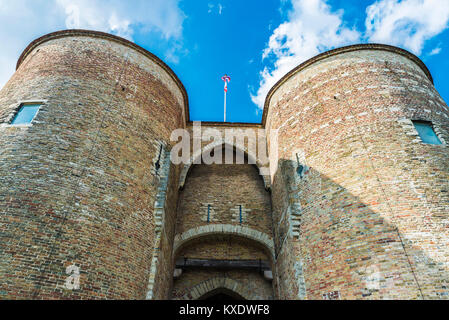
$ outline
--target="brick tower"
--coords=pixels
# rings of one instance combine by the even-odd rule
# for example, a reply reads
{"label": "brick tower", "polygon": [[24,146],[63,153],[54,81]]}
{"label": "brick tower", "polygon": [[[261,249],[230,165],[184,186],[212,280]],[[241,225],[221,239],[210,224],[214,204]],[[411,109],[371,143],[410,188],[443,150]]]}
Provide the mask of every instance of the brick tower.
{"label": "brick tower", "polygon": [[[154,206],[160,184],[164,182],[165,151],[168,146],[171,131],[185,125],[186,95],[183,86],[175,75],[163,62],[147,51],[121,38],[98,32],[75,30],[49,34],[31,43],[19,59],[16,72],[0,93],[0,120],[3,124],[0,135],[1,159],[0,163],[1,179],[0,189],[1,223],[0,279],[3,298],[72,299],[100,298],[119,299],[146,298],[150,279],[155,278],[151,271],[152,257],[156,255],[160,230]],[[41,106],[32,124],[11,126],[10,120],[21,107],[30,103]],[[71,265],[78,266],[80,275],[80,290],[68,290],[65,286],[66,279],[71,273]],[[166,230],[167,235],[174,231]]]}
{"label": "brick tower", "polygon": [[[326,52],[298,66],[277,83],[270,92],[265,104],[264,123],[268,130],[278,129],[279,157],[269,159],[273,175],[272,194],[277,254],[277,272],[282,298],[402,299],[439,298],[447,297],[449,263],[447,216],[449,209],[449,153],[446,143],[449,137],[449,109],[435,89],[429,71],[417,57],[401,49],[383,45],[357,45]],[[422,123],[438,137],[437,144],[429,144],[421,138],[417,130]]]}

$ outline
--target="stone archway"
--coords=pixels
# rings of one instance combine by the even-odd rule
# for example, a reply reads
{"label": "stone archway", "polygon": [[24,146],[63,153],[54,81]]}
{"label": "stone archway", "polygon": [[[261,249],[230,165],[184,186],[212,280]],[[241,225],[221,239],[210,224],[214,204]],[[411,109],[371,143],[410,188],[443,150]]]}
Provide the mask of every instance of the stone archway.
{"label": "stone archway", "polygon": [[249,239],[261,244],[269,253],[271,258],[274,259],[274,244],[273,239],[266,234],[257,230],[248,227],[229,224],[213,224],[209,225],[206,225],[190,229],[183,233],[175,236],[174,249],[173,256],[176,257],[177,252],[182,246],[191,241],[198,238],[216,234],[227,235],[232,235]]}
{"label": "stone archway", "polygon": [[220,288],[210,291],[204,295],[197,299],[200,300],[218,301],[223,300],[246,300],[246,299],[235,292],[226,288],[220,287]]}
{"label": "stone archway", "polygon": [[[227,142],[224,139],[211,144],[197,151],[192,155],[187,163],[183,167],[180,176],[179,184],[179,188],[183,188],[190,169],[204,153],[211,152],[215,147],[221,146],[235,148],[245,154],[251,162],[255,164],[259,169],[259,171],[265,170],[269,173],[269,168],[261,163],[258,159],[257,154],[240,145],[234,144]],[[261,174],[264,183],[265,189],[269,189],[271,186],[271,180],[270,176],[265,174]]]}
{"label": "stone archway", "polygon": [[247,300],[256,300],[260,298],[252,293],[239,282],[233,279],[225,277],[215,277],[199,283],[191,287],[185,295],[180,298],[180,300],[195,300],[199,299],[207,294],[212,291],[222,288],[229,290],[233,292]]}

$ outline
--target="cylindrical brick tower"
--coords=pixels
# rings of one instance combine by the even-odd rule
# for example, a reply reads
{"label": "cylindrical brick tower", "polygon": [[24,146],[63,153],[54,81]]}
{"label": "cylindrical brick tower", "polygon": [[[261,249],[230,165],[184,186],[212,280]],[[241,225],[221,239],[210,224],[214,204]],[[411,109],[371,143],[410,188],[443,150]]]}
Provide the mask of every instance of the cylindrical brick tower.
{"label": "cylindrical brick tower", "polygon": [[[185,127],[187,104],[187,96],[183,86],[174,73],[157,57],[127,40],[104,33],[79,30],[67,30],[46,35],[30,44],[19,59],[15,74],[0,92],[0,247],[0,298],[51,299],[78,298],[82,299],[123,298],[132,299],[163,298],[168,295],[170,282],[163,280],[171,270],[171,243],[174,230],[164,230],[168,238],[161,245],[161,210],[165,210],[165,219],[174,226],[175,208],[163,206],[165,197],[171,198],[169,203],[176,203],[177,192],[171,191],[171,180],[178,182],[179,176],[171,175],[169,182],[166,152],[172,130]],[[20,109],[30,103],[41,107],[31,124],[15,125],[11,121]],[[170,246],[164,257],[158,250]],[[164,283],[157,286],[158,294],[154,290],[157,281]]]}
{"label": "cylindrical brick tower", "polygon": [[[449,148],[449,109],[433,86],[431,75],[423,63],[415,56],[401,49],[384,45],[369,44],[346,47],[324,53],[298,66],[276,84],[267,97],[263,119],[270,136],[270,144],[275,143],[275,130],[278,130],[278,155],[271,154],[272,190],[276,242],[277,274],[276,283],[281,298],[330,299],[412,299],[447,298],[449,293]],[[420,123],[437,136],[441,144],[428,144],[417,132]]]}

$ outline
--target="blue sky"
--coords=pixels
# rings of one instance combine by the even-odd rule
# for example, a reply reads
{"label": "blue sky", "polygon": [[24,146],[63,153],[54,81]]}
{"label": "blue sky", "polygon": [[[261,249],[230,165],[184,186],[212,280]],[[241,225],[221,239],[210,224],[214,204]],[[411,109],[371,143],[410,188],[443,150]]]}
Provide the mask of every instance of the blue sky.
{"label": "blue sky", "polygon": [[14,71],[15,63],[21,52],[30,41],[46,33],[69,28],[81,28],[103,31],[125,37],[157,55],[174,70],[186,87],[190,101],[190,115],[192,120],[223,121],[223,83],[220,77],[226,73],[233,77],[229,86],[227,121],[232,122],[260,122],[262,114],[261,110],[266,94],[276,81],[295,66],[319,53],[333,48],[351,44],[375,42],[395,45],[415,53],[427,64],[434,78],[436,87],[445,100],[449,102],[449,0],[246,0],[26,0],[0,0],[0,67],[0,87],[4,84]]}

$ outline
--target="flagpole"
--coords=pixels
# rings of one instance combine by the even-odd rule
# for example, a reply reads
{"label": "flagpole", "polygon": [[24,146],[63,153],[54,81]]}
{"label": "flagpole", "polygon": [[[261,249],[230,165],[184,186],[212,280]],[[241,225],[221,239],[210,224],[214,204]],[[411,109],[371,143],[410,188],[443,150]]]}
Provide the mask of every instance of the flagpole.
{"label": "flagpole", "polygon": [[224,122],[226,122],[226,107],[227,89],[227,84],[231,79],[226,73],[222,78],[222,79],[224,82]]}
{"label": "flagpole", "polygon": [[226,90],[224,93],[224,122],[226,122]]}

